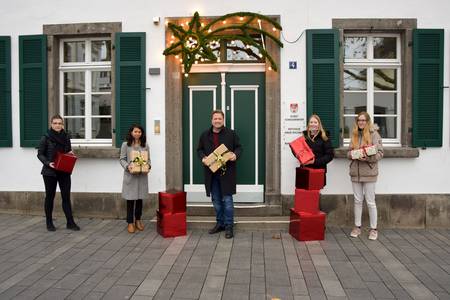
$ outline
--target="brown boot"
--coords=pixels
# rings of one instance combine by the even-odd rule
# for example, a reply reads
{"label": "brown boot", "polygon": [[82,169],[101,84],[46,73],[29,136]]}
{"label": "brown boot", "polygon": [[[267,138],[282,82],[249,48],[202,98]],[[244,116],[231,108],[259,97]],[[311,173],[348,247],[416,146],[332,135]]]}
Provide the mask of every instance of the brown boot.
{"label": "brown boot", "polygon": [[129,233],[133,233],[135,232],[135,228],[134,224],[130,223],[129,222],[127,229]]}
{"label": "brown boot", "polygon": [[144,230],[144,225],[142,221],[140,220],[136,220],[135,222],[135,226],[137,230],[142,231]]}

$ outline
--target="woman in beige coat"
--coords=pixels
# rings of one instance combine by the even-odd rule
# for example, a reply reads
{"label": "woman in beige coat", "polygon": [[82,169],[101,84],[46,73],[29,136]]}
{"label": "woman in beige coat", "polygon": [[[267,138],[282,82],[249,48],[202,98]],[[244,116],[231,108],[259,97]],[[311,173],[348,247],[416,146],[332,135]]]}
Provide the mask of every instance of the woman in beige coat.
{"label": "woman in beige coat", "polygon": [[[355,226],[349,236],[357,238],[361,233],[361,227],[362,205],[364,199],[366,200],[369,213],[370,224],[369,239],[376,240],[378,236],[377,227],[377,209],[375,199],[375,186],[378,174],[378,162],[383,156],[383,150],[382,141],[376,126],[372,124],[369,114],[366,112],[360,112],[356,118],[352,133],[349,150],[347,156],[351,160],[350,167],[350,174],[354,196],[354,210]],[[356,150],[366,146],[373,146],[375,147],[375,153],[369,156],[364,151],[362,157],[356,158],[352,158],[352,150]]]}
{"label": "woman in beige coat", "polygon": [[[142,126],[135,124],[130,127],[126,139],[121,146],[120,157],[120,163],[124,170],[122,190],[122,197],[127,203],[127,221],[128,225],[127,229],[129,233],[133,233],[137,230],[144,231],[144,225],[141,220],[143,207],[143,199],[148,199],[148,171],[151,165],[150,160],[149,148],[146,142],[146,138],[144,130]],[[137,162],[133,162],[133,157],[132,153],[137,151],[140,153],[147,152],[147,161]],[[146,172],[133,173],[133,167],[139,163],[146,164]]]}

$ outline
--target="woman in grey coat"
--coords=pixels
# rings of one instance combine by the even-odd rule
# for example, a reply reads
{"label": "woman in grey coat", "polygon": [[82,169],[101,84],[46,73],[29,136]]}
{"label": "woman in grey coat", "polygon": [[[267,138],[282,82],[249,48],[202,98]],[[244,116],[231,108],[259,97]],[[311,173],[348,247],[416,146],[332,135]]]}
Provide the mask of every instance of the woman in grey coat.
{"label": "woman in grey coat", "polygon": [[[137,230],[144,231],[144,226],[141,220],[143,204],[143,199],[148,198],[148,172],[151,166],[149,152],[149,148],[146,142],[146,137],[145,132],[142,126],[134,124],[130,127],[126,139],[121,146],[120,159],[120,163],[124,169],[124,173],[122,191],[122,197],[127,201],[127,214],[128,232],[133,233]],[[137,153],[140,155],[136,158]]]}

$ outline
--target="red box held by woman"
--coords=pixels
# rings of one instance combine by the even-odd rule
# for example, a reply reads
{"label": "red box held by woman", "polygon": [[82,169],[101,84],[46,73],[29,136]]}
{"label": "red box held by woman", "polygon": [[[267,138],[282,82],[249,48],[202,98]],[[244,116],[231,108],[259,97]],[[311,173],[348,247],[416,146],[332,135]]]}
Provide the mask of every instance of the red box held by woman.
{"label": "red box held by woman", "polygon": [[186,192],[180,191],[167,191],[165,192],[159,192],[159,211],[163,214],[169,213],[173,213],[186,212]]}
{"label": "red box held by woman", "polygon": [[310,161],[315,158],[314,154],[310,147],[308,145],[306,141],[304,136],[302,136],[289,143],[292,152],[297,159],[298,159],[301,164],[304,164]]}
{"label": "red box held by woman", "polygon": [[75,165],[77,158],[75,155],[68,153],[57,152],[55,156],[54,162],[55,168],[56,170],[71,174]]}
{"label": "red box held by woman", "polygon": [[319,211],[319,207],[320,191],[318,190],[314,190],[296,189],[295,191],[294,206],[294,210],[298,212],[318,213]]}
{"label": "red box held by woman", "polygon": [[325,179],[325,169],[316,169],[301,167],[297,167],[296,170],[296,189],[315,190],[319,190],[324,187]]}
{"label": "red box held by woman", "polygon": [[320,211],[314,214],[303,212],[298,212],[291,208],[290,222],[289,227],[289,233],[296,239],[300,241],[305,241],[324,240],[325,234],[325,230],[326,214]]}
{"label": "red box held by woman", "polygon": [[186,212],[175,213],[171,213],[163,214],[157,210],[157,231],[161,236],[166,237],[171,237],[182,236],[186,235],[187,230],[186,229]]}

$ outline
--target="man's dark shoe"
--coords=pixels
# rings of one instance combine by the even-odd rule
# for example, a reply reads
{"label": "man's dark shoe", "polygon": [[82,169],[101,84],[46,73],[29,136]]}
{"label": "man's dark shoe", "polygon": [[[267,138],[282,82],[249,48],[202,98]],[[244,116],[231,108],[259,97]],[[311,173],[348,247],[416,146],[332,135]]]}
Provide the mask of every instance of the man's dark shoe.
{"label": "man's dark shoe", "polygon": [[53,223],[47,223],[47,230],[51,232],[57,231],[56,230],[56,229]]}
{"label": "man's dark shoe", "polygon": [[213,227],[215,228],[213,228],[208,231],[210,233],[208,234],[213,234],[223,231],[225,228],[222,226],[218,224],[217,224]]}
{"label": "man's dark shoe", "polygon": [[227,227],[226,226],[225,233],[225,238],[228,239],[233,238],[234,234],[233,233],[233,227],[231,226]]}
{"label": "man's dark shoe", "polygon": [[80,231],[80,227],[75,223],[68,223],[66,226],[67,229],[75,231]]}

